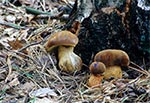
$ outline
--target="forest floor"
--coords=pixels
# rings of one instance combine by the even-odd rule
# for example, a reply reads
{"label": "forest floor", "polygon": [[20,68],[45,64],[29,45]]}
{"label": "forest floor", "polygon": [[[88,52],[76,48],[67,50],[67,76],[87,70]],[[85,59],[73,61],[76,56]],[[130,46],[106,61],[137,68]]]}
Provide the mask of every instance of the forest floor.
{"label": "forest floor", "polygon": [[145,102],[146,103],[150,102],[150,71],[144,71],[148,75],[140,74],[136,79],[131,79],[125,78],[125,72],[122,79],[112,80],[108,81],[104,81],[100,84],[99,88],[91,88],[87,86],[87,82],[90,75],[89,71],[75,72],[74,74],[70,74],[60,71],[57,67],[57,59],[53,53],[47,53],[44,48],[44,44],[48,37],[53,33],[61,30],[61,29],[65,24],[65,15],[69,14],[63,14],[64,18],[59,18],[62,13],[61,9],[69,7],[72,8],[72,3],[74,3],[74,0],[69,1],[65,0],[58,1],[52,0],[14,0],[14,2],[7,2],[10,0],[3,0],[0,4],[0,103],[106,103],[131,103],[135,102],[141,103]]}

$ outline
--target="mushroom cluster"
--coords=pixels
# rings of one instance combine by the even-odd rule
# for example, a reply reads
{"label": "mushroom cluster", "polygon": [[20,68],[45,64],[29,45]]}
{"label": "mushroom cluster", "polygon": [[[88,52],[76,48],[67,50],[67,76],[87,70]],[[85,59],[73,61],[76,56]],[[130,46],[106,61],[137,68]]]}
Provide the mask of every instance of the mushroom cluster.
{"label": "mushroom cluster", "polygon": [[67,72],[71,73],[77,71],[79,71],[81,69],[82,65],[82,61],[80,57],[74,53],[74,48],[78,43],[78,37],[74,34],[69,31],[65,30],[63,31],[57,32],[51,35],[47,42],[46,42],[45,46],[44,46],[47,52],[51,52],[54,48],[58,47],[58,58],[59,62],[58,65],[61,70]]}
{"label": "mushroom cluster", "polygon": [[[95,64],[96,63],[102,63],[104,64],[106,68],[103,74],[103,79],[107,80],[111,78],[116,78],[114,79],[122,78],[122,72],[121,67],[124,66],[128,67],[130,62],[130,60],[128,54],[122,50],[110,49],[106,49],[108,50],[104,50],[97,53],[94,58],[94,62],[91,64],[89,68],[90,68],[91,75],[92,74],[94,74],[92,73],[99,75],[97,74],[101,75],[102,74],[98,71],[103,67],[99,66],[94,66],[93,63]],[[90,79],[91,78],[90,76],[88,83],[88,84],[90,87],[95,85],[99,85],[95,83],[94,85],[89,85]],[[94,70],[94,72],[92,71],[91,70]],[[100,79],[99,84],[101,81]],[[95,80],[99,80],[97,79],[95,79]],[[93,80],[94,82],[94,78]]]}

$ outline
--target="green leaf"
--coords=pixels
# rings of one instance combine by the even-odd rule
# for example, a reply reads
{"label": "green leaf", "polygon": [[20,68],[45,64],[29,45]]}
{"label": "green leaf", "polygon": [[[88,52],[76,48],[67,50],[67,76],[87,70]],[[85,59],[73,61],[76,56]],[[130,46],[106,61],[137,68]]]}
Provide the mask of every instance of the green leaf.
{"label": "green leaf", "polygon": [[42,14],[51,15],[51,13],[49,12],[44,12],[40,10],[35,9],[27,6],[25,6],[25,8],[27,12],[28,13],[35,14],[33,15],[38,15]]}
{"label": "green leaf", "polygon": [[31,99],[28,103],[35,103],[36,97],[32,98]]}

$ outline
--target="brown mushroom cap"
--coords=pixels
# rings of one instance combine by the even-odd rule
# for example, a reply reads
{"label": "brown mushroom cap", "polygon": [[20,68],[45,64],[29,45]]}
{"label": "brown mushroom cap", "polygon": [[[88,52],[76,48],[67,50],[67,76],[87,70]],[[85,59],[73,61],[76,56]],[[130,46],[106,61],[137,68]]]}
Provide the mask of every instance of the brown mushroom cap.
{"label": "brown mushroom cap", "polygon": [[78,41],[78,37],[69,31],[65,30],[63,31],[57,32],[50,36],[50,37],[46,43],[44,47],[45,47],[46,51],[50,52],[52,49],[61,45],[64,46],[71,46],[75,47],[77,45]]}
{"label": "brown mushroom cap", "polygon": [[93,62],[90,66],[89,68],[91,73],[95,75],[99,74],[103,74],[105,71],[106,70],[106,66],[101,62]]}
{"label": "brown mushroom cap", "polygon": [[111,49],[106,49],[108,50],[104,50],[97,53],[94,58],[94,61],[101,62],[103,62],[106,66],[106,67],[115,65],[122,66],[128,66],[130,62],[130,61],[129,57],[127,53],[121,50]]}

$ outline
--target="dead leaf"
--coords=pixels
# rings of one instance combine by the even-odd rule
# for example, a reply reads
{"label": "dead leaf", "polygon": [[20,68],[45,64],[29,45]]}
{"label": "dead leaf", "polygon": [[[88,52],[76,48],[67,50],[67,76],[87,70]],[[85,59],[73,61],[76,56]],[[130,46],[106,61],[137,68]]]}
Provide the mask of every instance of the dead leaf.
{"label": "dead leaf", "polygon": [[59,103],[57,101],[49,99],[50,98],[43,97],[45,98],[36,98],[34,102],[35,103]]}
{"label": "dead leaf", "polygon": [[16,50],[22,48],[23,46],[23,45],[20,40],[16,39],[15,41],[8,41],[8,43],[12,48],[12,49]]}
{"label": "dead leaf", "polygon": [[49,88],[42,88],[34,91],[33,91],[29,94],[30,96],[39,97],[44,97],[48,95],[55,96],[56,96],[58,95],[54,92],[55,91]]}
{"label": "dead leaf", "polygon": [[9,15],[5,17],[6,21],[11,22],[15,22],[16,21],[16,17],[13,15]]}
{"label": "dead leaf", "polygon": [[32,89],[36,87],[34,83],[31,81],[27,82],[23,84],[20,84],[17,89],[17,93],[22,96],[26,96],[28,93],[29,95],[29,93]]}
{"label": "dead leaf", "polygon": [[[8,43],[12,48],[13,50],[17,50],[23,47],[25,43],[25,41],[16,39],[17,40],[12,41],[8,41]],[[23,50],[23,53],[28,54],[27,50],[25,50],[27,49]]]}
{"label": "dead leaf", "polygon": [[26,83],[21,85],[21,87],[20,85],[21,89],[29,91],[30,90],[34,88],[35,86],[35,84],[34,83],[30,81],[31,82],[26,82]]}

